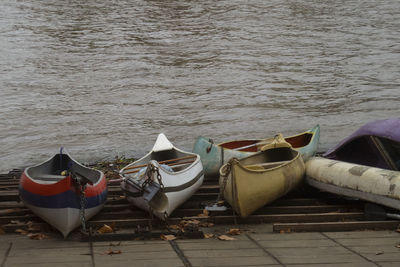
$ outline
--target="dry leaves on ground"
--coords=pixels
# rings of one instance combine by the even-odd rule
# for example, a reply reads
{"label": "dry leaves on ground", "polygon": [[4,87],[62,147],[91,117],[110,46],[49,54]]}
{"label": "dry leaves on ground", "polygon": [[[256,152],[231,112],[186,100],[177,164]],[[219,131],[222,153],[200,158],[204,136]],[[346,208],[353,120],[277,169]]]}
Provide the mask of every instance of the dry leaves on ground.
{"label": "dry leaves on ground", "polygon": [[211,233],[204,233],[204,238],[207,239],[213,238],[215,235]]}
{"label": "dry leaves on ground", "polygon": [[21,229],[16,229],[15,231],[16,233],[20,233],[22,235],[27,235],[29,232],[25,230]]}
{"label": "dry leaves on ground", "polygon": [[214,223],[206,222],[202,222],[198,225],[201,227],[210,227],[214,226]]}
{"label": "dry leaves on ground", "polygon": [[105,223],[102,227],[97,230],[97,233],[102,234],[107,233],[111,233],[113,232],[113,228],[110,226],[106,224]]}
{"label": "dry leaves on ground", "polygon": [[175,240],[176,238],[176,236],[174,235],[167,235],[161,234],[160,238],[163,240],[169,241],[171,240]]}
{"label": "dry leaves on ground", "polygon": [[120,254],[123,252],[120,250],[113,250],[110,248],[103,253],[103,254],[107,255],[111,255]]}
{"label": "dry leaves on ground", "polygon": [[197,215],[199,217],[208,217],[209,215],[209,211],[205,209],[204,208],[202,213]]}
{"label": "dry leaves on ground", "polygon": [[228,235],[221,235],[217,237],[219,238],[217,239],[224,241],[228,241],[237,240],[235,238],[227,236]]}
{"label": "dry leaves on ground", "polygon": [[226,232],[227,234],[232,235],[240,235],[241,233],[240,229],[238,228],[231,228],[230,230]]}
{"label": "dry leaves on ground", "polygon": [[30,233],[26,235],[31,239],[36,240],[42,240],[48,237],[48,236],[42,233]]}

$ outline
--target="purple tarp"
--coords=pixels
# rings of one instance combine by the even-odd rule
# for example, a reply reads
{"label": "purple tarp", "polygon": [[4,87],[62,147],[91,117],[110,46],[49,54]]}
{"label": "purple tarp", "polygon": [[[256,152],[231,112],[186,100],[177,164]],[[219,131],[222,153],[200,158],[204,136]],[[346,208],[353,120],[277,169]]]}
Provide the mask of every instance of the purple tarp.
{"label": "purple tarp", "polygon": [[400,142],[400,118],[392,118],[390,119],[379,120],[368,123],[361,127],[351,135],[343,140],[336,146],[326,152],[323,156],[327,158],[340,160],[350,162],[371,166],[385,168],[389,168],[382,158],[378,149],[369,136],[374,136],[380,138],[396,142]]}

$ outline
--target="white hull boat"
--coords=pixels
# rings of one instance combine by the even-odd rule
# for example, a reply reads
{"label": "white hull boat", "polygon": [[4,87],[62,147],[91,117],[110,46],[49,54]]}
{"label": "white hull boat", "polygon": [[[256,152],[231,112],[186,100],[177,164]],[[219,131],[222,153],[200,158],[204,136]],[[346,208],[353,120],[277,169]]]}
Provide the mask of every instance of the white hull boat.
{"label": "white hull boat", "polygon": [[204,178],[203,167],[199,155],[181,150],[177,148],[161,133],[158,137],[152,150],[140,159],[124,167],[120,172],[122,178],[121,187],[130,202],[142,209],[150,212],[164,221],[174,210],[192,196],[202,184]]}

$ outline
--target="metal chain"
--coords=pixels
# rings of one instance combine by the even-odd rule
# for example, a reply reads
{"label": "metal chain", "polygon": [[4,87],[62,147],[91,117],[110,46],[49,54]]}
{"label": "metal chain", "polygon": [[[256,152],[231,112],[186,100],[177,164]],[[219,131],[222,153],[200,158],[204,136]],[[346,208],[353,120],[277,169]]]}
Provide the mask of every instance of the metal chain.
{"label": "metal chain", "polygon": [[154,172],[156,174],[156,178],[158,182],[160,185],[161,189],[165,188],[164,187],[163,182],[162,184],[162,179],[161,175],[159,171],[159,168],[153,165],[154,164],[149,164],[150,166],[149,165],[146,171],[146,174],[145,174],[147,178],[142,184],[143,189],[146,185],[153,183],[153,176]]}
{"label": "metal chain", "polygon": [[82,228],[82,231],[86,233],[86,226],[85,213],[86,199],[85,194],[86,184],[80,186],[80,216]]}
{"label": "metal chain", "polygon": [[86,227],[85,211],[86,203],[85,191],[86,189],[86,184],[81,185],[81,180],[74,174],[76,173],[71,172],[71,177],[75,187],[78,192],[79,196],[80,209],[79,210],[79,215],[81,222],[82,230],[85,234],[87,232]]}

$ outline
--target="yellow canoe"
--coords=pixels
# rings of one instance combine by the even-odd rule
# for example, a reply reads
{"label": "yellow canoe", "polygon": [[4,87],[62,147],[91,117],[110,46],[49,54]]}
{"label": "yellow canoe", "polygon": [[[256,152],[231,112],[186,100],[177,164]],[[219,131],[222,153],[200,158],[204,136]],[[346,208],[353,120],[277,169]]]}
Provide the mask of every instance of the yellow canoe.
{"label": "yellow canoe", "polygon": [[244,218],[248,216],[258,209],[266,205],[283,196],[300,184],[305,174],[305,166],[302,158],[299,152],[293,149],[290,144],[284,141],[282,136],[280,135],[275,142],[264,147],[262,151],[242,159],[233,158],[226,164],[221,167],[219,182],[221,191],[225,199],[240,217]]}

